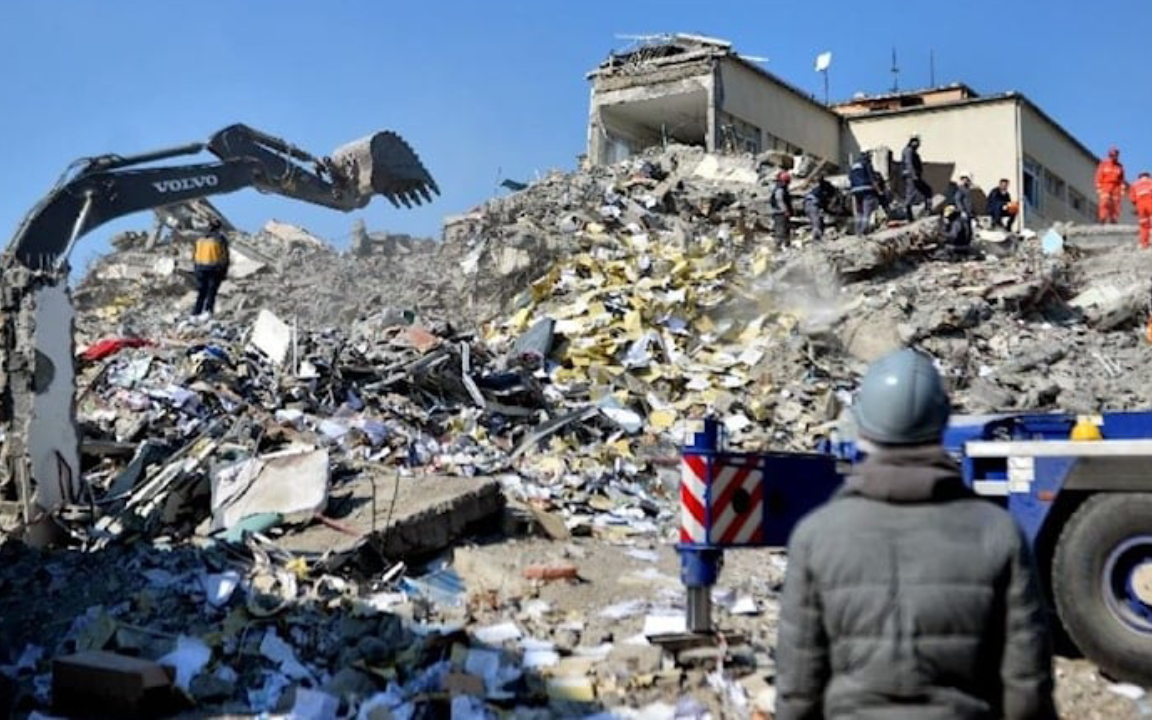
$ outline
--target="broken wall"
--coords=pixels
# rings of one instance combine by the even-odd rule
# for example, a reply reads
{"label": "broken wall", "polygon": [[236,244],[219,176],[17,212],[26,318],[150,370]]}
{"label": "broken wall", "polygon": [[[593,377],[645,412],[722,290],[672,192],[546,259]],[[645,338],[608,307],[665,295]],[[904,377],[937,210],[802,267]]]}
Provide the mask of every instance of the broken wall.
{"label": "broken wall", "polygon": [[766,135],[762,142],[762,150],[780,149],[795,153],[791,148],[773,148],[773,137],[809,154],[840,164],[841,157],[840,136],[841,118],[830,110],[786,85],[731,58],[724,58],[719,61],[718,85],[716,91],[718,109],[760,128]]}
{"label": "broken wall", "polygon": [[711,61],[705,60],[677,66],[647,69],[641,65],[622,75],[596,76],[592,90],[589,122],[588,155],[593,164],[602,165],[623,160],[647,148],[673,142],[708,146],[712,136],[711,103],[713,88]]}
{"label": "broken wall", "polygon": [[76,428],[74,407],[75,375],[73,361],[73,312],[64,274],[34,273],[22,267],[10,266],[3,271],[3,291],[0,318],[0,426],[4,442],[0,448],[0,500],[16,503],[25,523],[31,526],[46,511],[52,511],[77,500],[80,481],[79,442]]}

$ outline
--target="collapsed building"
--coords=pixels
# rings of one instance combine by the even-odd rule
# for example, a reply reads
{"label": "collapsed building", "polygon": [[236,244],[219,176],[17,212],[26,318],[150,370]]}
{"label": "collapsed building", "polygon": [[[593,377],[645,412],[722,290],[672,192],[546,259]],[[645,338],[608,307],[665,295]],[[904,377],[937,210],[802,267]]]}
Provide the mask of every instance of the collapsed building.
{"label": "collapsed building", "polygon": [[[1005,92],[984,96],[961,84],[854,98],[827,106],[739,53],[725,40],[681,34],[651,38],[635,47],[612,55],[587,75],[592,84],[588,131],[587,159],[592,165],[619,161],[647,147],[673,142],[697,145],[714,152],[759,152],[773,150],[795,155],[808,154],[841,166],[862,149],[888,148],[897,152],[914,133],[921,137],[926,181],[939,191],[964,172],[971,175],[980,198],[1003,178],[1010,179],[1013,195],[1021,199],[1024,226],[1042,230],[1055,222],[1094,222],[1097,216],[1093,176],[1098,159],[1085,145],[1021,92]],[[876,167],[900,189],[899,172],[890,173],[888,160],[882,160]]]}
{"label": "collapsed building", "polygon": [[[777,152],[723,156],[675,144],[581,172],[550,174],[529,187],[449,219],[442,242],[358,231],[356,247],[341,253],[303,229],[275,221],[254,232],[232,231],[235,261],[210,325],[186,320],[194,293],[181,219],[212,211],[207,207],[163,209],[160,232],[125,233],[75,287],[82,492],[52,517],[80,553],[41,554],[6,544],[0,570],[0,694],[27,708],[49,707],[52,681],[74,697],[113,661],[120,672],[177,688],[199,712],[305,712],[315,704],[353,716],[520,712],[542,717],[607,709],[618,716],[734,715],[772,708],[773,640],[784,559],[768,550],[733,558],[715,602],[721,623],[737,630],[722,649],[682,644],[683,594],[673,568],[678,439],[693,420],[715,412],[736,448],[805,450],[834,431],[866,362],[896,345],[912,342],[936,356],[961,411],[1127,408],[1152,404],[1148,389],[1125,380],[1145,369],[1147,350],[1132,330],[1142,316],[1149,256],[1131,248],[1131,228],[1063,228],[1043,238],[980,232],[982,254],[955,263],[942,259],[937,217],[887,228],[866,239],[836,234],[812,243],[801,224],[792,247],[768,244],[764,193],[786,157]],[[1101,696],[1077,665],[1066,665],[1060,686],[1073,715]],[[52,589],[84,584],[68,603],[28,603],[47,577]]]}

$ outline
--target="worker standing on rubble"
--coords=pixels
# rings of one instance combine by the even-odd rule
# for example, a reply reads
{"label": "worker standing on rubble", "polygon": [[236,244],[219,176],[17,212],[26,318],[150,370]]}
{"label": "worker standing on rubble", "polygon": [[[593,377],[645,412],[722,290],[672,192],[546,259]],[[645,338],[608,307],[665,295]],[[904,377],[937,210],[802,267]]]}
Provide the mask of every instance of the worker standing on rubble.
{"label": "worker standing on rubble", "polygon": [[1118,222],[1121,209],[1122,198],[1127,186],[1123,167],[1119,160],[1119,150],[1115,147],[1111,147],[1108,152],[1108,156],[1099,163],[1096,173],[1095,182],[1098,195],[1098,219],[1101,224],[1114,224]]}
{"label": "worker standing on rubble", "polygon": [[969,220],[975,217],[975,213],[972,198],[972,181],[969,173],[965,173],[960,175],[953,197],[953,203],[958,211],[962,214]]}
{"label": "worker standing on rubble", "polygon": [[920,140],[918,135],[913,135],[905,147],[902,154],[902,174],[905,186],[905,196],[906,218],[910,221],[915,219],[914,206],[923,203],[926,215],[930,209],[932,190],[923,178],[923,164],[918,150],[920,146]]}
{"label": "worker standing on rubble", "polygon": [[871,228],[871,219],[879,203],[880,192],[876,174],[872,166],[870,151],[866,149],[860,151],[855,161],[850,165],[849,172],[850,192],[853,200],[854,228],[856,235],[861,236],[868,234]]}
{"label": "worker standing on rubble", "polygon": [[197,319],[202,319],[214,313],[216,297],[219,289],[227,274],[230,257],[227,237],[223,230],[221,221],[217,218],[212,218],[204,235],[195,241],[193,251],[194,272],[197,284],[197,295],[193,315]]}
{"label": "worker standing on rubble", "polygon": [[801,521],[790,538],[777,646],[777,720],[831,717],[910,718],[1055,718],[1051,652],[1043,606],[1028,543],[1007,511],[979,497],[964,485],[958,467],[940,446],[951,405],[931,357],[905,348],[875,361],[861,382],[854,409],[860,436],[868,442],[869,455],[832,499]]}
{"label": "worker standing on rubble", "polygon": [[994,227],[1001,228],[1011,232],[1018,210],[1018,204],[1012,201],[1009,191],[1009,180],[1003,177],[997,186],[987,195],[986,212],[991,218]]}
{"label": "worker standing on rubble", "polygon": [[1139,173],[1138,179],[1132,185],[1130,189],[1130,199],[1135,209],[1139,225],[1139,242],[1141,248],[1146,249],[1150,248],[1150,233],[1152,233],[1152,177],[1147,171]]}
{"label": "worker standing on rubble", "polygon": [[792,211],[791,195],[789,191],[790,175],[785,169],[777,174],[772,192],[769,199],[769,209],[772,220],[773,234],[777,245],[780,249],[787,244],[790,238],[790,218]]}
{"label": "worker standing on rubble", "polygon": [[823,240],[823,217],[822,213],[828,210],[829,204],[836,193],[835,188],[827,181],[823,175],[818,175],[815,183],[804,196],[804,209],[811,226],[813,240]]}

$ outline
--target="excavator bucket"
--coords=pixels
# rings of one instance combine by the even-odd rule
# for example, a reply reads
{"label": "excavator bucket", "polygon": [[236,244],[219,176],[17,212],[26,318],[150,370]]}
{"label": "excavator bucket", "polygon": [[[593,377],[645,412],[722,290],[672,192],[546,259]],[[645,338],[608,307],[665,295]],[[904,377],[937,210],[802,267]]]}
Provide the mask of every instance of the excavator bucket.
{"label": "excavator bucket", "polygon": [[334,163],[354,184],[359,193],[365,198],[375,194],[382,195],[395,205],[409,207],[432,201],[432,193],[439,194],[439,188],[412,148],[395,132],[383,131],[337,148],[330,157]]}

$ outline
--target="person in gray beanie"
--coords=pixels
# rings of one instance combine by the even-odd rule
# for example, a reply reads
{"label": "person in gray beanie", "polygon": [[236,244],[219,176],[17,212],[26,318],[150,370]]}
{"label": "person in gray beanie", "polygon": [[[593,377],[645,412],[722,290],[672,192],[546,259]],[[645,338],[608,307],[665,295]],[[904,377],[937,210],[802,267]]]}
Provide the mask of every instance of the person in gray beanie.
{"label": "person in gray beanie", "polygon": [[1055,718],[1051,647],[1044,609],[1028,544],[1006,510],[973,494],[962,481],[958,467],[940,445],[950,414],[950,401],[931,357],[907,348],[875,361],[863,378],[853,407],[859,435],[868,442],[869,454],[831,500],[801,521],[790,538],[776,653],[777,720],[817,718],[861,718],[921,720],[968,718]]}

